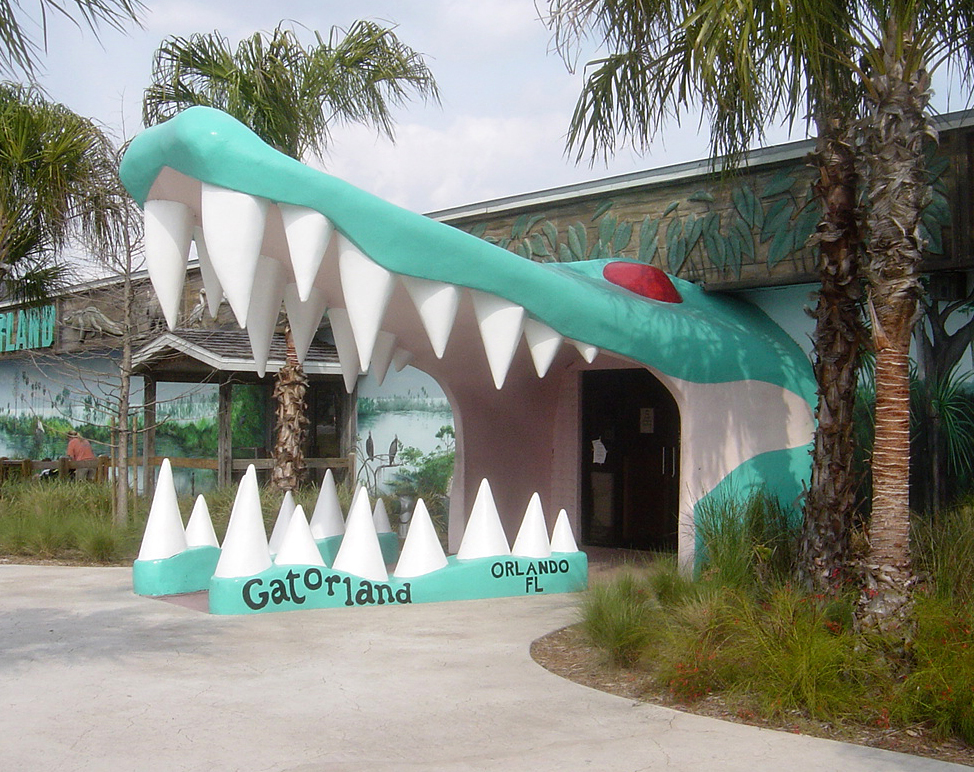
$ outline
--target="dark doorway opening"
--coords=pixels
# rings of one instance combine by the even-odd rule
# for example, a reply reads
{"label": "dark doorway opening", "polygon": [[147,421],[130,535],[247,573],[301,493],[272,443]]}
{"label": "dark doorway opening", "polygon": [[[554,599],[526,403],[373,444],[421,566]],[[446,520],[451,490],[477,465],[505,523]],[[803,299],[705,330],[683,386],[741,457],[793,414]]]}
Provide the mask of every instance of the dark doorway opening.
{"label": "dark doorway opening", "polygon": [[646,369],[586,371],[582,375],[582,541],[589,545],[638,549],[674,549],[677,545],[680,462],[680,416],[675,400],[663,384]]}

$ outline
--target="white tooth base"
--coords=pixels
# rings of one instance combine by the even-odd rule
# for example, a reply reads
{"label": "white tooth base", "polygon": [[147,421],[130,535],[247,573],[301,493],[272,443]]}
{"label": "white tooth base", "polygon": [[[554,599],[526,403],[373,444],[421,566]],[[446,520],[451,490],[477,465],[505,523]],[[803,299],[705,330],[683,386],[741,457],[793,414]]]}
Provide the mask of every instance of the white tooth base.
{"label": "white tooth base", "polygon": [[198,498],[185,533],[176,502],[169,460],[164,459],[139,557],[134,563],[132,572],[134,592],[139,595],[155,597],[199,592],[208,589],[221,553],[203,497]]}
{"label": "white tooth base", "polygon": [[186,539],[188,547],[204,547],[208,546],[218,548],[220,546],[214,529],[208,507],[204,498],[201,493],[197,498],[186,528]]}
{"label": "white tooth base", "polygon": [[156,560],[168,558],[183,552],[188,548],[186,536],[178,506],[176,493],[169,460],[163,459],[138,558],[140,560]]}

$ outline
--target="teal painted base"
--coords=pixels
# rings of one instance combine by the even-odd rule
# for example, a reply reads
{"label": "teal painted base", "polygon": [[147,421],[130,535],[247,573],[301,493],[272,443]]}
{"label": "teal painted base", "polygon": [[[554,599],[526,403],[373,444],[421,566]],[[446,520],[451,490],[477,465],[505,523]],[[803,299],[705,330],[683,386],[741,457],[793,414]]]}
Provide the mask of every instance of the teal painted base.
{"label": "teal painted base", "polygon": [[208,589],[220,555],[220,549],[210,546],[191,548],[170,558],[148,561],[136,560],[133,565],[133,587],[136,594],[148,596],[161,596],[196,592]]}
{"label": "teal painted base", "polygon": [[446,567],[430,574],[408,579],[389,578],[387,582],[374,582],[341,572],[313,567],[274,567],[253,577],[228,579],[213,576],[209,588],[209,609],[214,614],[248,614],[303,609],[390,605],[572,592],[586,589],[588,577],[587,556],[581,552],[571,553],[556,553],[546,559],[511,557],[484,558],[461,561],[451,556]]}

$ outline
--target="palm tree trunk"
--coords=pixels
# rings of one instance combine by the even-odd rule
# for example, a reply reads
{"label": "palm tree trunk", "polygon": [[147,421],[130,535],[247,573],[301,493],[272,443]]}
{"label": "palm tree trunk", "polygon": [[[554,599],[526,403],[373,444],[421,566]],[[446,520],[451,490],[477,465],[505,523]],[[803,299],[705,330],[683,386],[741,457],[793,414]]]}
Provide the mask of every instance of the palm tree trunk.
{"label": "palm tree trunk", "polygon": [[848,135],[848,124],[840,121],[819,121],[817,146],[813,158],[820,174],[815,190],[823,205],[823,217],[814,239],[819,245],[821,286],[814,315],[816,322],[814,337],[815,362],[814,367],[818,387],[817,424],[813,448],[811,485],[806,498],[801,546],[801,571],[804,579],[817,593],[839,592],[849,578],[851,556],[850,535],[855,502],[856,481],[853,474],[854,442],[854,412],[860,347],[864,335],[859,306],[862,291],[859,273],[859,226],[856,206],[857,176],[854,151]]}
{"label": "palm tree trunk", "polygon": [[307,388],[307,378],[297,358],[292,334],[289,325],[285,331],[287,350],[285,364],[277,374],[273,395],[277,402],[276,418],[277,436],[274,451],[275,465],[272,474],[272,482],[281,490],[293,490],[298,487],[304,470],[304,460],[303,447],[308,420],[304,398]]}
{"label": "palm tree trunk", "polygon": [[890,22],[886,29],[867,97],[868,121],[864,129],[867,196],[871,204],[867,219],[869,238],[867,251],[873,341],[876,355],[876,429],[872,461],[873,493],[867,587],[860,615],[863,623],[893,630],[903,626],[909,607],[913,578],[910,559],[909,456],[910,452],[909,351],[912,329],[918,316],[920,265],[924,245],[919,230],[922,210],[929,196],[925,165],[924,142],[935,133],[927,120],[930,79],[924,67],[907,64],[915,53],[911,32]]}

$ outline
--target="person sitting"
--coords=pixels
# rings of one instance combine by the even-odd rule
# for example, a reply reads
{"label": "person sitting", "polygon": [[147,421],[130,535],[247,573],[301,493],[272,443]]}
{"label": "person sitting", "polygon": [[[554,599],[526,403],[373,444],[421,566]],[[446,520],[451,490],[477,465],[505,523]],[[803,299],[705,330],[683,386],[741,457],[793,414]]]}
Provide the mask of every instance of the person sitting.
{"label": "person sitting", "polygon": [[[68,441],[66,453],[67,457],[74,461],[82,461],[93,460],[96,458],[88,440],[81,436],[79,432],[75,430],[67,432]],[[94,478],[95,468],[87,467],[89,468],[77,468],[74,474],[76,480],[90,480]]]}

